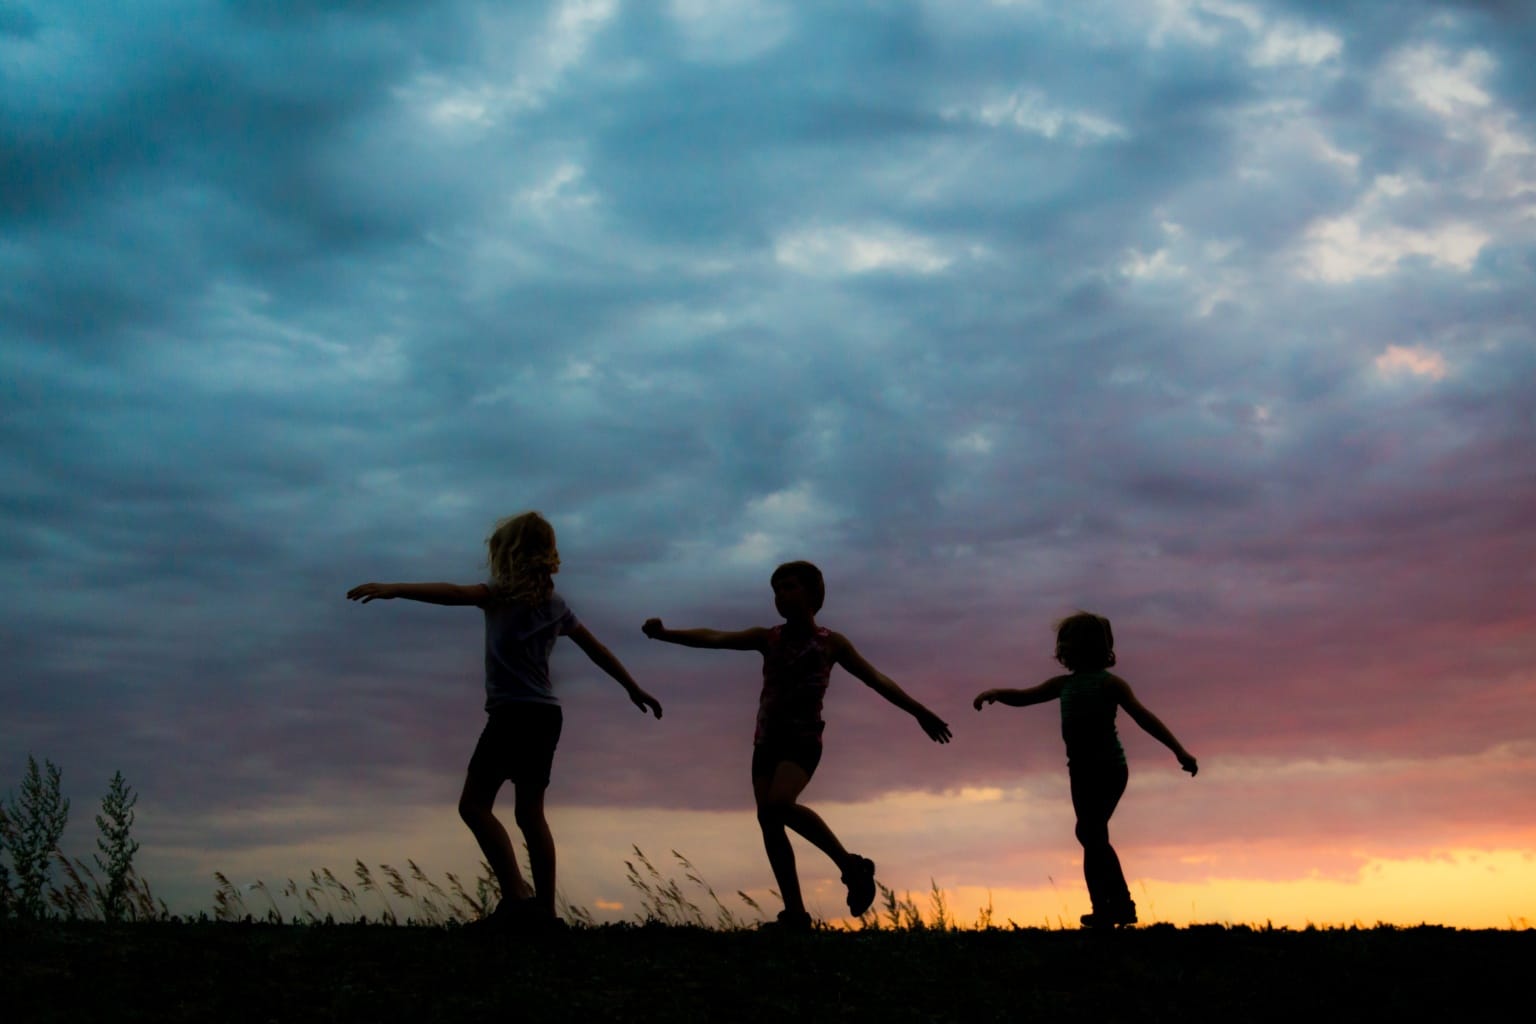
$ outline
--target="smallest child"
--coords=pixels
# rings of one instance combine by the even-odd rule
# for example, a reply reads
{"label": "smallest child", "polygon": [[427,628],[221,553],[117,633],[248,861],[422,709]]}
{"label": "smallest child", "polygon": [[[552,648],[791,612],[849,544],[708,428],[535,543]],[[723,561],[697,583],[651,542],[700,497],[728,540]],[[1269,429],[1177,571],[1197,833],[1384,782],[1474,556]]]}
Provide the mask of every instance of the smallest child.
{"label": "smallest child", "polygon": [[1079,918],[1085,927],[1111,927],[1136,923],[1137,917],[1117,854],[1109,842],[1108,822],[1128,784],[1128,765],[1114,725],[1117,708],[1124,708],[1134,722],[1173,751],[1183,769],[1193,777],[1199,766],[1166,726],[1137,700],[1127,682],[1106,670],[1116,664],[1112,630],[1108,618],[1081,610],[1058,623],[1055,658],[1070,671],[1027,689],[990,689],[978,694],[973,703],[978,712],[989,702],[1021,707],[1060,699],[1061,728],[1067,751],[1071,796],[1077,819],[1076,835],[1084,850],[1084,873],[1093,909]]}

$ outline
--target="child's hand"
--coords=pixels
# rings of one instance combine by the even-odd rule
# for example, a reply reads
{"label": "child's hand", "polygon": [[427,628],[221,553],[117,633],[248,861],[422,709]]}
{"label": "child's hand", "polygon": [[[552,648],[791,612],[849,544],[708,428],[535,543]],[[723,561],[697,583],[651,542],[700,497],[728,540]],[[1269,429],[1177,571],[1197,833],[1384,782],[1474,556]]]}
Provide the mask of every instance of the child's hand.
{"label": "child's hand", "polygon": [[1198,766],[1196,759],[1191,755],[1186,752],[1181,752],[1177,756],[1182,769],[1187,772],[1193,777],[1197,774]]}
{"label": "child's hand", "polygon": [[652,617],[646,620],[642,626],[642,631],[647,638],[657,639],[665,630],[661,619]]}
{"label": "child's hand", "polygon": [[346,595],[349,600],[359,600],[365,603],[377,599],[390,599],[397,597],[391,585],[369,582],[350,589]]}
{"label": "child's hand", "polygon": [[650,711],[657,720],[662,717],[662,708],[659,702],[648,693],[639,687],[629,690],[629,696],[633,703],[643,711]]}
{"label": "child's hand", "polygon": [[925,708],[915,714],[920,725],[928,736],[936,742],[943,743],[949,742],[951,738],[951,733],[947,724],[934,713]]}
{"label": "child's hand", "polygon": [[999,691],[994,689],[990,689],[981,693],[974,699],[973,704],[974,708],[978,711],[982,710],[984,704],[989,704],[997,701]]}

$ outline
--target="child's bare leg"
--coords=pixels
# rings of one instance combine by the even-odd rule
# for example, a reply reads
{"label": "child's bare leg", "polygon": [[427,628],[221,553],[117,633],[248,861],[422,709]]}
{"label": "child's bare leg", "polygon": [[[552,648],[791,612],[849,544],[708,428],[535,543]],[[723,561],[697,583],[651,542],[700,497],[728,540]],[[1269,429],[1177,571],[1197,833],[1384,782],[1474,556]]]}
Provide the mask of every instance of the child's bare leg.
{"label": "child's bare leg", "polygon": [[766,802],[775,805],[782,824],[802,836],[828,856],[841,871],[846,870],[849,864],[850,856],[830,828],[813,809],[797,802],[797,798],[808,784],[810,777],[801,766],[793,762],[785,761],[778,764],[772,777],[759,795],[759,808]]}
{"label": "child's bare leg", "polygon": [[515,819],[527,843],[534,888],[534,897],[541,915],[550,918],[556,917],[555,894],[556,858],[554,841],[544,813],[544,797],[546,787],[523,784],[515,786]]}
{"label": "child's bare leg", "polygon": [[1097,770],[1084,770],[1071,774],[1071,794],[1077,818],[1075,833],[1084,851],[1084,876],[1095,913],[1123,914],[1133,906],[1119,859],[1109,840],[1108,823],[1126,787],[1127,773],[1123,766],[1108,766]]}
{"label": "child's bare leg", "polygon": [[754,777],[753,782],[758,818],[767,855],[787,912],[802,915],[805,910],[796,868],[795,856],[786,831],[789,809],[794,807],[794,798],[809,780],[799,767],[785,761],[778,765],[772,777]]}
{"label": "child's bare leg", "polygon": [[532,893],[519,871],[511,841],[505,829],[492,812],[496,795],[503,781],[498,778],[470,775],[466,779],[459,802],[459,816],[471,830],[486,860],[494,874],[504,897],[511,899],[528,898]]}
{"label": "child's bare leg", "polygon": [[[856,917],[865,913],[875,897],[874,862],[848,852],[822,819],[811,809],[795,801],[811,777],[802,766],[792,761],[782,761],[776,764],[772,778],[754,779],[754,789],[758,799],[759,820],[764,823],[765,844],[769,842],[769,824],[777,827],[777,840],[782,840],[787,851],[788,842],[782,831],[787,825],[816,846],[830,858],[840,871],[842,880],[848,887],[848,911]],[[803,909],[797,879],[795,885],[796,904],[791,905],[786,894],[786,910]],[[794,856],[790,852],[791,876]],[[775,856],[770,845],[770,861]]]}
{"label": "child's bare leg", "polygon": [[795,802],[784,813],[785,825],[806,839],[827,855],[841,872],[849,868],[850,855],[831,830],[815,811],[804,805]]}
{"label": "child's bare leg", "polygon": [[804,913],[805,909],[798,879],[795,856],[783,824],[776,825],[764,820],[760,810],[759,819],[766,852],[786,910],[791,913]]}

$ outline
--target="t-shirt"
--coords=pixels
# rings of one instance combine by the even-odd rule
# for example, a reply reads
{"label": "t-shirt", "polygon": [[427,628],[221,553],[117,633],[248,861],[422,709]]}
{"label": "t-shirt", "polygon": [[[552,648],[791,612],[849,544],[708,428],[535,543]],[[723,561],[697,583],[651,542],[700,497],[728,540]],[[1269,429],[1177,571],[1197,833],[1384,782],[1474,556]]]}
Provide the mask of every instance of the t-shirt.
{"label": "t-shirt", "polygon": [[553,592],[547,601],[531,605],[506,600],[492,601],[484,605],[485,625],[486,710],[519,702],[559,705],[559,701],[553,692],[549,671],[549,657],[557,638],[570,633],[579,626],[578,620],[560,596]]}
{"label": "t-shirt", "polygon": [[1114,724],[1119,702],[1109,685],[1110,674],[1106,671],[1074,673],[1065,678],[1060,696],[1062,736],[1066,744],[1069,766],[1125,765],[1126,759]]}
{"label": "t-shirt", "polygon": [[771,628],[769,641],[764,651],[763,683],[753,743],[760,744],[769,739],[780,741],[820,740],[824,727],[822,716],[823,702],[833,664],[829,630],[818,626],[808,637],[789,642],[784,641],[782,625]]}

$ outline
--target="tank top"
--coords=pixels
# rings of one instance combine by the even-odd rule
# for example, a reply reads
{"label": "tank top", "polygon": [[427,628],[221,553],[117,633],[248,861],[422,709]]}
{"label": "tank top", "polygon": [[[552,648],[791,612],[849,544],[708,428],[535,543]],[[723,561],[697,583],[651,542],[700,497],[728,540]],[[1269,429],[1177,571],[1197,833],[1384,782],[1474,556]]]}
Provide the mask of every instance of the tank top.
{"label": "tank top", "polygon": [[767,740],[820,742],[823,730],[822,707],[833,664],[829,630],[818,626],[807,637],[785,641],[782,625],[771,629],[769,640],[764,650],[763,682],[753,744],[761,744]]}
{"label": "tank top", "polygon": [[1098,765],[1126,765],[1126,759],[1116,731],[1115,722],[1118,703],[1109,685],[1109,672],[1102,671],[1074,673],[1065,678],[1060,696],[1062,736],[1066,744],[1069,766],[1090,767]]}

